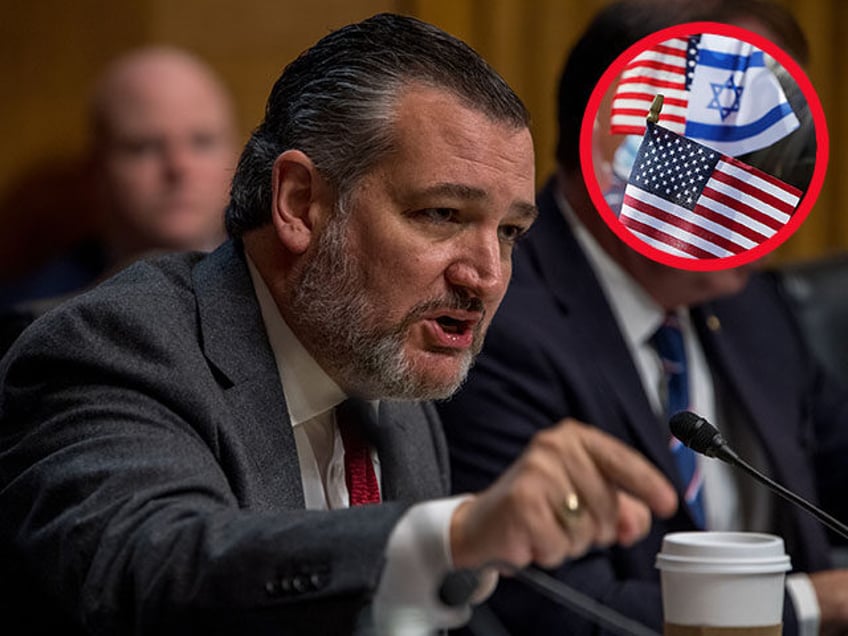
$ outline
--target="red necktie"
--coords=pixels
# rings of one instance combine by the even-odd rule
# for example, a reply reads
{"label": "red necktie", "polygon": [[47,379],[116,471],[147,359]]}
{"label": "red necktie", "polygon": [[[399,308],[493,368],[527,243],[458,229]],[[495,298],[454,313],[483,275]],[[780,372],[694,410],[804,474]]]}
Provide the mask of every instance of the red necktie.
{"label": "red necktie", "polygon": [[362,432],[362,423],[369,415],[370,405],[360,400],[348,399],[337,407],[336,417],[344,447],[345,478],[349,494],[349,505],[353,506],[380,502],[380,491],[373,465],[369,446]]}

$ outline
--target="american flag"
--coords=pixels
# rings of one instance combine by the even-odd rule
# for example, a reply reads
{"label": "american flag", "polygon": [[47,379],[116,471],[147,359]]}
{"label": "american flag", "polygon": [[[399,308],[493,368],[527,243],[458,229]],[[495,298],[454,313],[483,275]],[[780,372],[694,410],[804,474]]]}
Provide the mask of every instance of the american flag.
{"label": "american flag", "polygon": [[746,42],[730,37],[709,33],[685,37],[671,38],[636,56],[626,67],[617,86],[612,102],[610,128],[613,134],[642,134],[645,129],[645,117],[655,95],[662,92],[665,99],[658,122],[674,132],[699,141],[725,154],[736,156],[769,146],[798,128],[799,122],[778,80],[768,65],[764,52]]}
{"label": "american flag", "polygon": [[664,98],[662,111],[658,120],[676,133],[684,134],[690,87],[697,58],[697,43],[694,36],[689,38],[679,37],[668,40],[640,54],[627,66],[620,79],[613,100],[611,114],[611,133],[616,134],[643,134],[645,130],[645,118],[656,94],[661,93]]}
{"label": "american flag", "polygon": [[722,154],[653,123],[648,123],[644,138],[637,155],[624,194],[620,220],[628,229],[649,245],[676,256],[704,259],[729,257],[755,247],[775,234],[789,221],[802,196],[801,191],[747,164]]}

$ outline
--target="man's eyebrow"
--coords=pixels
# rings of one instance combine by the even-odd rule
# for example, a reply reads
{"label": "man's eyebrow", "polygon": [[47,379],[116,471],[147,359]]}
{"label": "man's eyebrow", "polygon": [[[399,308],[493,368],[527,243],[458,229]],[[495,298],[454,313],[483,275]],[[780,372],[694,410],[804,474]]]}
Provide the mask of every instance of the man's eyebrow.
{"label": "man's eyebrow", "polygon": [[484,189],[458,183],[448,182],[433,184],[414,193],[418,196],[444,196],[467,200],[478,200],[486,198],[487,195]]}
{"label": "man's eyebrow", "polygon": [[539,215],[539,211],[536,205],[525,202],[517,202],[511,206],[521,218],[526,218],[533,222]]}
{"label": "man's eyebrow", "polygon": [[[466,200],[479,200],[487,198],[487,194],[484,189],[458,183],[448,182],[443,182],[426,187],[415,193],[418,196],[443,196]],[[538,209],[534,204],[527,202],[520,201],[513,204],[511,207],[521,218],[528,218],[532,221],[538,217]]]}

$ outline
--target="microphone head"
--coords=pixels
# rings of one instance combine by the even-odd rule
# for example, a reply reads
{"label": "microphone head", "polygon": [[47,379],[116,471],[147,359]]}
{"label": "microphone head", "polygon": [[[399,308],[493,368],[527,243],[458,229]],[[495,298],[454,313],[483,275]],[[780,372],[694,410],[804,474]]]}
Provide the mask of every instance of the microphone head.
{"label": "microphone head", "polygon": [[671,417],[669,424],[672,434],[685,445],[697,452],[715,458],[719,449],[727,445],[716,428],[705,419],[690,411],[681,411]]}
{"label": "microphone head", "polygon": [[438,591],[439,600],[446,605],[450,607],[459,607],[468,603],[476,590],[480,583],[480,578],[477,572],[472,570],[463,569],[450,571],[445,576]]}

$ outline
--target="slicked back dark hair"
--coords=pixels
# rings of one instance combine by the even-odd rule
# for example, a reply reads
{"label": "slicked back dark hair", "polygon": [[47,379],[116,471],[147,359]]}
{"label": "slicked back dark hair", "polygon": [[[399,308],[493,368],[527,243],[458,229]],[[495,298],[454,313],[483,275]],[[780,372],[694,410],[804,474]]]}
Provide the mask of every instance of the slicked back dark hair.
{"label": "slicked back dark hair", "polygon": [[270,222],[272,168],[277,157],[287,149],[298,149],[307,154],[338,196],[342,202],[360,178],[369,172],[393,147],[395,105],[406,87],[420,85],[448,90],[468,106],[517,129],[529,126],[529,115],[523,103],[501,77],[470,47],[442,30],[414,18],[391,14],[380,14],[330,33],[288,65],[273,87],[267,103],[264,120],[253,133],[242,154],[233,180],[230,203],[226,215],[227,232],[233,237]]}

